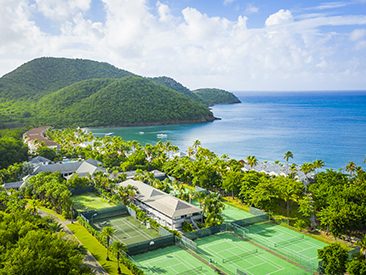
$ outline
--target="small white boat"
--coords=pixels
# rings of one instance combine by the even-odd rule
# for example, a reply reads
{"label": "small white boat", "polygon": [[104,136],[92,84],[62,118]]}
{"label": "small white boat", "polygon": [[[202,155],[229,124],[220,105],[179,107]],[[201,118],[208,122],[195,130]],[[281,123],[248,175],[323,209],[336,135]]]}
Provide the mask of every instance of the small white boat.
{"label": "small white boat", "polygon": [[114,134],[113,132],[109,132],[111,133],[106,133],[105,136],[110,136]]}
{"label": "small white boat", "polygon": [[141,131],[140,133],[139,131],[139,134],[143,134],[145,133]]}
{"label": "small white boat", "polygon": [[166,134],[157,134],[157,137],[160,138],[167,138],[168,135]]}

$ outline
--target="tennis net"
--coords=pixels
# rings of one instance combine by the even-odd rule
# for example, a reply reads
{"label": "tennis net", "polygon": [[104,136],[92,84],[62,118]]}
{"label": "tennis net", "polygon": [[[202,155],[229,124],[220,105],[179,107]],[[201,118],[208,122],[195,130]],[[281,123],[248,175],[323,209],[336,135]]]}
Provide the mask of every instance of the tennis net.
{"label": "tennis net", "polygon": [[304,235],[303,235],[296,237],[286,240],[275,243],[274,246],[277,247],[283,245],[299,240],[304,239]]}
{"label": "tennis net", "polygon": [[235,260],[241,258],[254,254],[258,252],[258,249],[256,249],[254,250],[248,251],[239,255],[237,255],[227,258],[222,259],[222,261],[223,263]]}
{"label": "tennis net", "polygon": [[177,273],[178,274],[197,274],[195,273],[202,270],[202,266],[200,266],[198,267],[187,270],[186,271]]}

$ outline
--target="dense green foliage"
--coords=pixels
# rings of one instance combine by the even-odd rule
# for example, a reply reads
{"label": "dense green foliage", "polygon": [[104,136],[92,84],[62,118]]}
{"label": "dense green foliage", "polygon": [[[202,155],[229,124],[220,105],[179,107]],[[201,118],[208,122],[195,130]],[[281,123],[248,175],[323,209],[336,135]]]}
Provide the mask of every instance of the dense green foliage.
{"label": "dense green foliage", "polygon": [[133,75],[132,73],[119,69],[107,63],[103,63],[89,60],[58,58],[44,57],[36,59],[24,64],[14,71],[0,78],[0,97],[11,99],[17,99],[21,98],[28,99],[39,99],[46,94],[54,92],[60,89],[83,80],[99,78],[120,78]]}
{"label": "dense green foliage", "polygon": [[318,258],[320,258],[323,262],[323,266],[325,269],[326,274],[337,275],[341,275],[345,273],[346,271],[346,264],[348,257],[348,253],[347,249],[343,248],[340,243],[334,243],[330,245],[318,250]]}
{"label": "dense green foliage", "polygon": [[201,98],[184,86],[173,79],[165,76],[161,77],[158,77],[150,78],[152,81],[163,86],[165,86],[180,93],[185,95],[195,101],[199,103],[206,104],[205,100]]}
{"label": "dense green foliage", "polygon": [[16,140],[15,138],[11,137],[3,137],[5,138],[0,138],[0,170],[5,169],[9,166],[17,162],[27,161],[28,157],[28,147],[20,140]]}
{"label": "dense green foliage", "polygon": [[240,102],[240,101],[234,94],[224,90],[218,89],[214,89],[207,88],[203,89],[199,89],[192,92],[203,100],[206,104],[210,106],[216,104],[241,103]]}
{"label": "dense green foliage", "polygon": [[29,125],[36,126],[49,124],[57,127],[74,126],[146,125],[157,124],[194,123],[212,121],[214,117],[207,107],[204,100],[176,81],[167,77],[147,78],[139,77],[129,72],[117,68],[109,64],[89,60],[56,58],[38,58],[23,65],[12,72],[0,78],[0,128],[12,126]]}
{"label": "dense green foliage", "polygon": [[76,240],[67,237],[63,232],[54,233],[58,231],[58,226],[54,221],[38,216],[32,207],[25,209],[27,201],[20,198],[20,193],[8,194],[0,189],[0,255],[0,274],[12,275],[25,274],[23,275],[40,274],[92,274],[90,269],[83,264],[82,248]]}
{"label": "dense green foliage", "polygon": [[214,120],[212,114],[207,108],[172,90],[154,83],[146,79],[138,77],[127,77],[118,80],[106,79],[97,79],[80,82],[60,90],[41,99],[37,105],[39,112],[39,120],[44,124],[52,124],[56,126],[76,125],[83,126],[131,125],[162,123],[199,122],[205,122]]}

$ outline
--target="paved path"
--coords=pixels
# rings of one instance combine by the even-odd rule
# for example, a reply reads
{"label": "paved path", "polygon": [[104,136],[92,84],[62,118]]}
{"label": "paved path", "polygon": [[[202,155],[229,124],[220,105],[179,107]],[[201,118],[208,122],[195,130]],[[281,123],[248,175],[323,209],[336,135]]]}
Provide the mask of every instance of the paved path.
{"label": "paved path", "polygon": [[[109,275],[89,251],[87,251],[87,253],[84,257],[84,258],[83,262],[93,270],[93,273],[100,275]],[[62,221],[56,216],[42,210],[38,209],[38,214],[43,217],[48,216],[52,217],[63,226],[63,230],[67,233],[71,235],[75,235],[71,232],[71,230],[65,225],[71,223],[71,220],[63,221]],[[80,244],[82,243],[78,240]]]}

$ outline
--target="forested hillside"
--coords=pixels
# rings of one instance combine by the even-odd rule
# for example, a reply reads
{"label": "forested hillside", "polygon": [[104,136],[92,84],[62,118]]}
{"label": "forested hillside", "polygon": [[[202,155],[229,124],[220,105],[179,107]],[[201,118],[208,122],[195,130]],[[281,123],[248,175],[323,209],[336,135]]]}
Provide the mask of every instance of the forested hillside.
{"label": "forested hillside", "polygon": [[179,83],[173,79],[165,76],[161,77],[159,77],[151,78],[149,79],[156,83],[167,87],[185,95],[195,101],[199,103],[206,104],[205,100],[198,96],[190,90]]}
{"label": "forested hillside", "polygon": [[211,106],[215,104],[223,104],[236,103],[240,103],[240,100],[232,93],[219,89],[214,89],[207,88],[203,89],[200,89],[193,91],[203,102],[209,106]]}
{"label": "forested hillside", "polygon": [[39,123],[46,125],[51,124],[60,127],[71,125],[86,126],[133,125],[146,124],[186,123],[189,122],[205,122],[212,121],[214,118],[211,112],[205,106],[193,101],[177,92],[163,86],[155,84],[147,79],[139,77],[127,77],[116,80],[114,79],[100,79],[88,80],[76,83],[42,98],[37,105]]}
{"label": "forested hillside", "polygon": [[53,92],[77,82],[88,79],[103,78],[119,78],[127,76],[132,76],[133,74],[127,71],[119,69],[107,63],[103,63],[89,60],[74,59],[43,57],[31,61],[24,64],[12,72],[0,78],[0,97],[11,99],[17,99],[21,98],[28,99],[39,99],[44,95]]}
{"label": "forested hillside", "polygon": [[212,121],[214,118],[207,106],[217,103],[227,103],[238,102],[235,96],[227,96],[224,91],[211,89],[210,93],[201,91],[194,93],[173,79],[168,77],[144,78],[124,70],[119,69],[107,63],[98,62],[89,60],[43,57],[28,62],[0,78],[0,128],[28,126],[52,125],[57,127],[78,126],[142,125],[177,123],[192,123]]}

